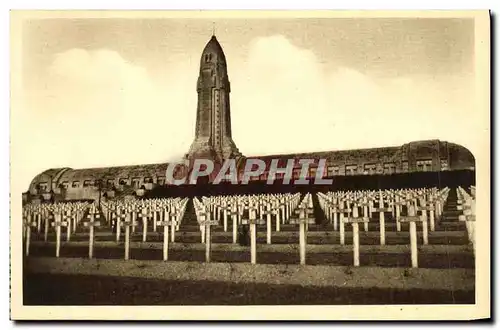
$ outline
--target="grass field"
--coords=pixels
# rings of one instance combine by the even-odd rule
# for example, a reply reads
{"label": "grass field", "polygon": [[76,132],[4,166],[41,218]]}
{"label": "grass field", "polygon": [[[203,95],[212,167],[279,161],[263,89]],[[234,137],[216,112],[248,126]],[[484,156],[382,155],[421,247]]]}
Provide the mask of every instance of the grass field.
{"label": "grass field", "polygon": [[25,259],[24,294],[24,304],[29,305],[196,305],[222,305],[329,304],[469,304],[475,302],[474,269],[408,269],[404,268],[320,266],[280,265],[253,265],[245,263],[170,262],[131,260],[92,260],[77,258],[47,258],[40,257]]}

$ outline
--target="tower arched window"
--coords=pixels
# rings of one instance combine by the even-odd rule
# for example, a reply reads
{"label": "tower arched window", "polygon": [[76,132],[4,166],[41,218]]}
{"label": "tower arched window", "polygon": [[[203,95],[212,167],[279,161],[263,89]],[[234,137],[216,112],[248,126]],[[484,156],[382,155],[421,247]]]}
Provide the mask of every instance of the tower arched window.
{"label": "tower arched window", "polygon": [[207,63],[211,61],[212,57],[212,54],[205,54],[205,62],[207,62]]}

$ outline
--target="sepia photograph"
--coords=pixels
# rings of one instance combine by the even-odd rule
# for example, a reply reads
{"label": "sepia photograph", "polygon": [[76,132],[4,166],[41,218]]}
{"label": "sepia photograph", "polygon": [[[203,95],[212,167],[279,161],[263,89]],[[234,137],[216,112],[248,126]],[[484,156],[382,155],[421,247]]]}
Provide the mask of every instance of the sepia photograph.
{"label": "sepia photograph", "polygon": [[20,11],[11,11],[11,156],[11,205],[10,228],[11,318],[21,320],[143,320],[297,320],[301,319],[334,320],[378,319],[417,320],[466,320],[490,317],[490,12],[484,11]]}

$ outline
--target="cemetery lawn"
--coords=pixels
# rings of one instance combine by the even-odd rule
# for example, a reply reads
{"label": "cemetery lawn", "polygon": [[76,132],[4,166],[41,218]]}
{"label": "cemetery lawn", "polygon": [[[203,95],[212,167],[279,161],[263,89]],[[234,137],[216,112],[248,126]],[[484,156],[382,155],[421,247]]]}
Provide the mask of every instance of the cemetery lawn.
{"label": "cemetery lawn", "polygon": [[24,285],[24,305],[238,305],[275,305],[326,304],[330,305],[355,304],[473,304],[475,300],[474,269],[419,269],[372,267],[317,266],[283,265],[253,265],[246,263],[228,263],[172,262],[129,260],[91,260],[80,258],[30,258],[25,258]]}
{"label": "cemetery lawn", "polygon": [[295,285],[271,285],[260,283],[240,283],[201,281],[176,281],[153,279],[108,276],[53,274],[32,274],[25,275],[24,305],[31,305],[322,305],[367,304],[474,304],[474,291],[453,291],[441,290],[374,288],[314,287]]}
{"label": "cemetery lawn", "polygon": [[[423,268],[461,268],[474,269],[475,265],[474,255],[467,246],[430,245],[419,247],[419,266]],[[408,245],[388,245],[383,247],[377,246],[361,245],[361,266],[398,267],[407,267],[411,265],[409,249]],[[352,246],[318,245],[307,244],[307,265],[324,265],[347,266],[352,265],[353,261]],[[277,244],[269,245],[263,244],[258,246],[257,264],[299,264],[299,244]],[[212,261],[223,263],[250,263],[250,247],[236,246],[232,244],[212,244]],[[205,258],[205,245],[200,243],[191,244],[181,243],[169,243],[169,260],[177,262],[188,261],[204,262]],[[163,257],[162,253],[162,243],[149,243],[131,242],[130,258],[136,260],[152,261],[154,260],[161,261]],[[98,260],[123,259],[124,255],[123,243],[107,242],[95,242],[94,255]],[[63,242],[59,256],[67,258],[86,258],[88,254],[88,242]],[[30,255],[34,257],[54,257],[55,244],[51,243],[36,242],[32,244]]]}

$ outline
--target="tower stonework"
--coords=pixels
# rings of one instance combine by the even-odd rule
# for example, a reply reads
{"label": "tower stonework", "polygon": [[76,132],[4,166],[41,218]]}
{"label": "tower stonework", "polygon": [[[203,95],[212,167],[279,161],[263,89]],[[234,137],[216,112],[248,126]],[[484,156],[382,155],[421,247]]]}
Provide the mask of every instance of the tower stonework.
{"label": "tower stonework", "polygon": [[224,53],[221,46],[214,35],[205,47],[201,56],[199,76],[197,83],[197,89],[198,97],[195,136],[195,138],[186,157],[190,160],[198,158],[209,159],[220,162],[232,158],[240,158],[241,154],[232,139],[231,127],[230,104],[230,83],[228,78],[226,61]]}

